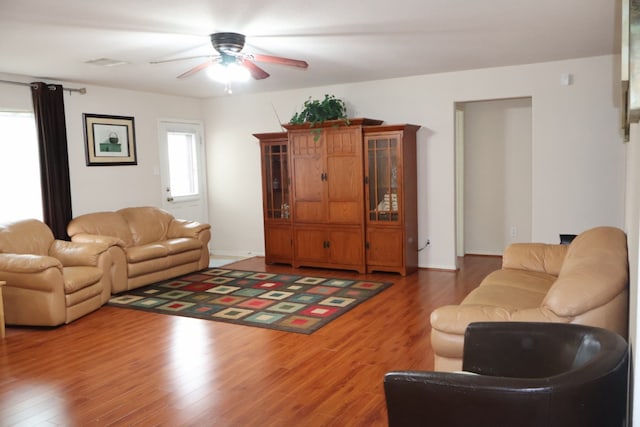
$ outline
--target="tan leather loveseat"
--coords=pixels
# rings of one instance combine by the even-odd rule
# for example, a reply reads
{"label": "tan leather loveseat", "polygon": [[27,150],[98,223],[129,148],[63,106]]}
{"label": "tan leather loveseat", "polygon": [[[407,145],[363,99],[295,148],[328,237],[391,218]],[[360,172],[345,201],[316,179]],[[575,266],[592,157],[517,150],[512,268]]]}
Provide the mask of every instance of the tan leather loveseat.
{"label": "tan leather loveseat", "polygon": [[431,340],[435,358],[435,371],[460,371],[465,329],[469,323],[480,321],[511,321],[572,323],[596,326],[612,330],[626,338],[628,321],[628,265],[626,237],[622,230],[611,227],[598,227],[584,232],[577,236],[570,245],[530,243],[511,244],[504,252],[502,269],[489,274],[476,289],[469,293],[459,305],[448,305],[434,310],[431,315]]}
{"label": "tan leather loveseat", "polygon": [[24,220],[0,225],[0,281],[6,282],[2,289],[4,306],[5,322],[12,325],[53,326],[69,323],[97,309],[107,301],[110,295],[110,277],[103,271],[110,271],[112,262],[107,243],[76,243],[54,239],[53,234],[47,225],[37,220]]}
{"label": "tan leather loveseat", "polygon": [[114,294],[206,268],[209,263],[209,254],[208,243],[211,237],[210,225],[175,218],[170,213],[155,207],[131,207],[112,212],[101,212],[85,214],[74,218],[67,227],[67,231],[73,242],[98,242],[110,245],[113,261],[113,266],[110,272],[111,280],[111,293]]}

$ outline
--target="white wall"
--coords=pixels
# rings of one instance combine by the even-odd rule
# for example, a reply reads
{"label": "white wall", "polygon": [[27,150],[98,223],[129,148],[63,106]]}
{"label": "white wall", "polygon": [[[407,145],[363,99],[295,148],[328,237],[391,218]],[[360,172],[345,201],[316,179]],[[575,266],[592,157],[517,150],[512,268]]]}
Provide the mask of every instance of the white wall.
{"label": "white wall", "polygon": [[[74,216],[89,212],[118,209],[129,206],[139,206],[143,205],[160,206],[162,194],[159,171],[158,130],[158,120],[162,118],[183,119],[202,121],[201,101],[193,98],[170,96],[100,87],[86,86],[88,92],[84,95],[66,92],[64,96],[72,196],[72,208]],[[134,116],[138,164],[134,166],[86,166],[83,122],[82,113]],[[0,108],[33,111],[30,88],[0,83]],[[1,79],[28,81],[14,76],[5,76]],[[82,86],[71,83],[65,86],[77,88]]]}
{"label": "white wall", "polygon": [[[532,240],[557,243],[559,233],[577,233],[597,225],[623,226],[624,210],[625,151],[619,131],[619,84],[616,70],[617,56],[598,57],[510,67],[505,67],[304,89],[291,91],[208,99],[204,103],[209,174],[210,218],[215,230],[213,249],[241,254],[263,253],[259,147],[251,133],[280,131],[274,108],[285,123],[308,97],[322,98],[327,92],[347,101],[350,116],[382,119],[389,123],[411,123],[423,126],[418,135],[419,242],[431,241],[430,247],[420,252],[420,267],[455,268],[454,125],[454,103],[465,101],[523,97],[532,97]],[[565,73],[573,73],[573,85],[561,87],[560,76]]]}
{"label": "white wall", "polygon": [[464,103],[464,241],[465,253],[472,254],[501,255],[508,244],[531,241],[531,98],[514,99]]}
{"label": "white wall", "polygon": [[[87,94],[82,96],[72,95],[65,99],[70,159],[70,167],[74,215],[101,210],[111,210],[129,206],[162,206],[161,198],[163,194],[159,172],[158,119],[171,119],[202,120],[201,104],[199,100],[188,98],[95,87],[87,87]],[[86,166],[85,161],[82,113],[89,113],[130,116],[135,117],[135,128],[138,166]]]}

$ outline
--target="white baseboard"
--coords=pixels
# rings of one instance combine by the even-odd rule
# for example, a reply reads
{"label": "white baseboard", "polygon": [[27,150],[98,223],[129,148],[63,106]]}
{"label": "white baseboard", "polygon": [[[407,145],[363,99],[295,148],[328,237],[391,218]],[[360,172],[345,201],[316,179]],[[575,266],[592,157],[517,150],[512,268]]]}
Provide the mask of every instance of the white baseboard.
{"label": "white baseboard", "polygon": [[448,265],[442,265],[428,264],[424,265],[420,264],[419,263],[418,268],[425,269],[439,270],[452,271],[456,271],[458,267],[454,266]]}
{"label": "white baseboard", "polygon": [[256,256],[264,256],[264,252],[245,251],[239,250],[236,251],[232,250],[231,251],[227,250],[210,250],[211,256],[228,256],[244,258],[248,258]]}
{"label": "white baseboard", "polygon": [[502,252],[498,252],[482,250],[467,250],[466,252],[465,250],[465,255],[476,255],[495,256],[502,256],[503,254]]}

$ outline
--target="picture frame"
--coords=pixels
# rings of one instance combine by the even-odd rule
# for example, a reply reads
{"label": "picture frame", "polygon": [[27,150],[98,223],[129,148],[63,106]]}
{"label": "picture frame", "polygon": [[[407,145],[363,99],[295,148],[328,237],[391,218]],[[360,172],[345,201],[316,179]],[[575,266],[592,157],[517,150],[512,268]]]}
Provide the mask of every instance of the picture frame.
{"label": "picture frame", "polygon": [[621,115],[621,125],[623,136],[623,142],[629,142],[630,134],[630,113],[629,115],[630,102],[629,98],[630,94],[629,85],[630,63],[630,0],[622,0],[621,35],[621,98],[622,102]]}
{"label": "picture frame", "polygon": [[[622,40],[623,50],[622,55],[623,91],[627,86],[628,92],[627,98],[622,101],[627,103],[625,114],[628,116],[627,122],[636,123],[640,121],[640,0],[623,0],[623,12],[622,23],[623,31]],[[625,82],[625,72],[628,81],[629,82]]]}
{"label": "picture frame", "polygon": [[86,166],[95,166],[137,165],[134,117],[83,113],[83,118],[86,155]]}

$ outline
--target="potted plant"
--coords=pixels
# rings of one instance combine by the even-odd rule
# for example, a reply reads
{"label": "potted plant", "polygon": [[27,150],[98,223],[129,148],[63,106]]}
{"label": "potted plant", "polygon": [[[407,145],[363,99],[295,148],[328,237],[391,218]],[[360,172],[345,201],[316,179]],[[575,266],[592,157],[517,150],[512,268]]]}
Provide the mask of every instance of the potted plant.
{"label": "potted plant", "polygon": [[328,120],[344,120],[348,122],[345,102],[332,95],[325,94],[324,99],[322,100],[312,100],[311,97],[303,103],[304,109],[298,113],[295,113],[290,120],[289,124],[297,124],[310,123],[311,127],[319,125]]}

